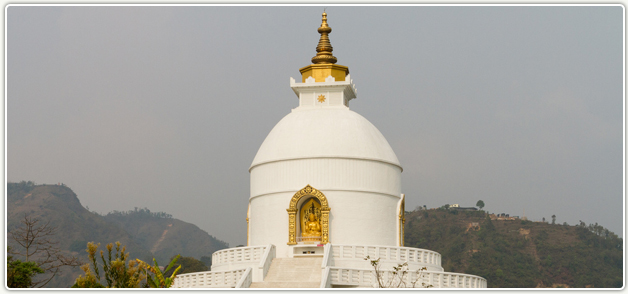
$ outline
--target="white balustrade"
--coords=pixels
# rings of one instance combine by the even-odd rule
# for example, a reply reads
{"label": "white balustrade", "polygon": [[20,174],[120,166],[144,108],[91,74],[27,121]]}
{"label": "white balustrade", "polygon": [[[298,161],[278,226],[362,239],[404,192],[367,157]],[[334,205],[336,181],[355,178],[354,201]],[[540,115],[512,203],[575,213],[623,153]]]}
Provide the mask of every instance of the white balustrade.
{"label": "white balustrade", "polygon": [[237,269],[239,270],[221,271],[217,272],[211,271],[183,274],[177,275],[177,276],[172,287],[175,288],[231,288],[235,287],[237,283],[245,272],[247,269]]}
{"label": "white balustrade", "polygon": [[235,288],[249,288],[252,282],[252,268],[248,267],[243,274],[236,285]]}
{"label": "white balustrade", "polygon": [[[407,288],[415,287],[418,288],[429,286],[436,288],[487,288],[486,279],[473,275],[454,273],[423,271],[418,273],[414,271],[409,271],[404,277],[402,283],[397,282],[392,284]],[[329,271],[330,285],[340,285],[360,287],[380,287],[375,274],[375,270],[330,267]],[[387,283],[393,280],[392,270],[380,270],[381,281]]]}
{"label": "white balustrade", "polygon": [[240,247],[225,249],[217,251],[212,254],[212,266],[218,266],[231,263],[242,262],[259,261],[264,253],[266,246],[251,246],[247,247]]}
{"label": "white balustrade", "polygon": [[331,243],[328,243],[324,245],[324,251],[323,258],[321,266],[322,270],[323,269],[329,266],[331,266],[333,265],[332,261],[333,255],[332,251],[333,247],[332,247]]}
{"label": "white balustrade", "polygon": [[437,267],[441,267],[441,255],[437,252],[429,250],[416,248],[406,247],[384,246],[349,245],[339,245],[333,244],[332,247],[333,255],[334,259],[359,259],[363,260],[368,256],[372,259],[378,259],[382,262],[388,261],[402,263],[404,262],[431,265]]}
{"label": "white balustrade", "polygon": [[331,243],[328,243],[324,245],[324,250],[323,259],[321,264],[322,272],[322,277],[321,281],[320,288],[331,288],[331,282],[330,269],[333,264],[333,262],[332,257],[333,259],[332,247]]}
{"label": "white balustrade", "polygon": [[330,273],[331,271],[331,267],[328,266],[322,270],[322,274],[321,283],[319,288],[331,288],[331,278],[332,278]]}
{"label": "white balustrade", "polygon": [[271,244],[270,244],[268,245],[267,245],[263,255],[258,266],[260,270],[259,272],[261,273],[260,281],[263,281],[267,274],[273,259],[276,257],[276,252],[275,245]]}

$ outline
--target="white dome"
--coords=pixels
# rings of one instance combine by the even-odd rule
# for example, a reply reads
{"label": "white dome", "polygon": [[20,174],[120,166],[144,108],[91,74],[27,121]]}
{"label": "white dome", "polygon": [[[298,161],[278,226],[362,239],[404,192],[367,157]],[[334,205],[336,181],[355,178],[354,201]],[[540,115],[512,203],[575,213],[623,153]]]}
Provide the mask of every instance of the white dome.
{"label": "white dome", "polygon": [[254,159],[250,169],[258,165],[269,162],[292,159],[329,157],[366,159],[384,162],[395,165],[402,169],[394,152],[384,137],[375,126],[362,116],[344,107],[334,108],[295,109],[287,115],[273,128],[260,147]]}

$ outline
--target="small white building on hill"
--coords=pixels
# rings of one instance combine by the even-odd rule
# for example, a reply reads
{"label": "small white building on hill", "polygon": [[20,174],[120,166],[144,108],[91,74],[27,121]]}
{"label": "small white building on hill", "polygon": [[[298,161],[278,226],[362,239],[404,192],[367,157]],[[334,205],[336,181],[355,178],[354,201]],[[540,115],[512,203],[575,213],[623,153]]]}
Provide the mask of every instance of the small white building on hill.
{"label": "small white building on hill", "polygon": [[299,82],[291,78],[290,85],[298,98],[298,106],[276,124],[260,147],[250,167],[250,196],[247,220],[247,246],[221,250],[213,253],[211,271],[178,275],[173,287],[230,288],[299,288],[378,287],[374,268],[366,258],[379,259],[384,281],[388,279],[393,267],[407,262],[409,273],[405,279],[405,287],[426,285],[451,288],[482,288],[488,285],[484,278],[466,274],[443,272],[440,253],[424,249],[404,247],[404,196],[401,189],[401,174],[403,170],[393,150],[379,130],[365,118],[349,109],[349,102],[358,96],[347,66],[337,65],[328,36],[331,31],[324,12],[322,23],[318,31],[321,35],[312,64],[300,69],[302,76]]}

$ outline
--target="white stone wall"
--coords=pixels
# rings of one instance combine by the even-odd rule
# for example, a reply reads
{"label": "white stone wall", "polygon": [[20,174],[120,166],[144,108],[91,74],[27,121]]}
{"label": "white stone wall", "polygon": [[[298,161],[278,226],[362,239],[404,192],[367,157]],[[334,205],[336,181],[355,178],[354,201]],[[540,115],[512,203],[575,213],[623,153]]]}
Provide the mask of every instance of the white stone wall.
{"label": "white stone wall", "polygon": [[357,191],[371,192],[390,195],[399,198],[401,193],[400,167],[390,164],[372,160],[368,160],[345,158],[324,158],[310,158],[278,161],[256,166],[251,171],[251,199],[262,195],[281,192],[290,192],[294,193],[309,184],[318,190]]}
{"label": "white stone wall", "polygon": [[396,246],[398,237],[397,232],[397,207],[400,196],[400,178],[401,170],[398,166],[378,161],[358,159],[332,158],[309,158],[271,162],[256,166],[251,171],[251,196],[250,200],[251,210],[249,219],[250,229],[250,246],[273,244],[277,245],[277,257],[288,257],[288,214],[286,210],[294,194],[309,184],[320,191],[326,196],[330,208],[329,229],[330,243]]}
{"label": "white stone wall", "polygon": [[428,271],[443,271],[441,264],[441,255],[437,252],[429,250],[409,247],[387,246],[348,245],[336,244],[332,244],[331,253],[332,256],[330,260],[331,266],[339,268],[368,269],[374,269],[368,260],[364,260],[367,256],[373,260],[379,259],[381,269],[392,269],[393,267],[407,262],[409,271],[415,271],[425,266]]}

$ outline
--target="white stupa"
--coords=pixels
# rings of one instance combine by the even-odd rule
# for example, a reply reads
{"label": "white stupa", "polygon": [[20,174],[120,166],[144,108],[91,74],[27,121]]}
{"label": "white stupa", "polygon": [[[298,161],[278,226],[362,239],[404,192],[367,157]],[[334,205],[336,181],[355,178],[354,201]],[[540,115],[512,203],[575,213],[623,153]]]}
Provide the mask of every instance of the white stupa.
{"label": "white stupa", "polygon": [[436,287],[471,288],[486,287],[486,279],[477,276],[443,272],[440,253],[423,249],[404,247],[404,195],[401,190],[401,166],[393,150],[379,130],[365,118],[349,109],[349,101],[356,98],[356,89],[350,77],[348,66],[337,65],[328,36],[331,31],[324,12],[322,24],[318,31],[321,35],[312,64],[300,69],[302,76],[300,83],[290,78],[290,84],[300,103],[273,128],[262,144],[249,169],[251,176],[251,191],[247,216],[247,246],[216,251],[212,256],[211,271],[178,275],[174,287],[279,288],[379,287],[374,267],[364,258],[379,259],[379,270],[383,275],[380,281],[387,282],[391,280],[393,267],[407,262],[408,272],[401,286],[410,287],[430,286]]}

